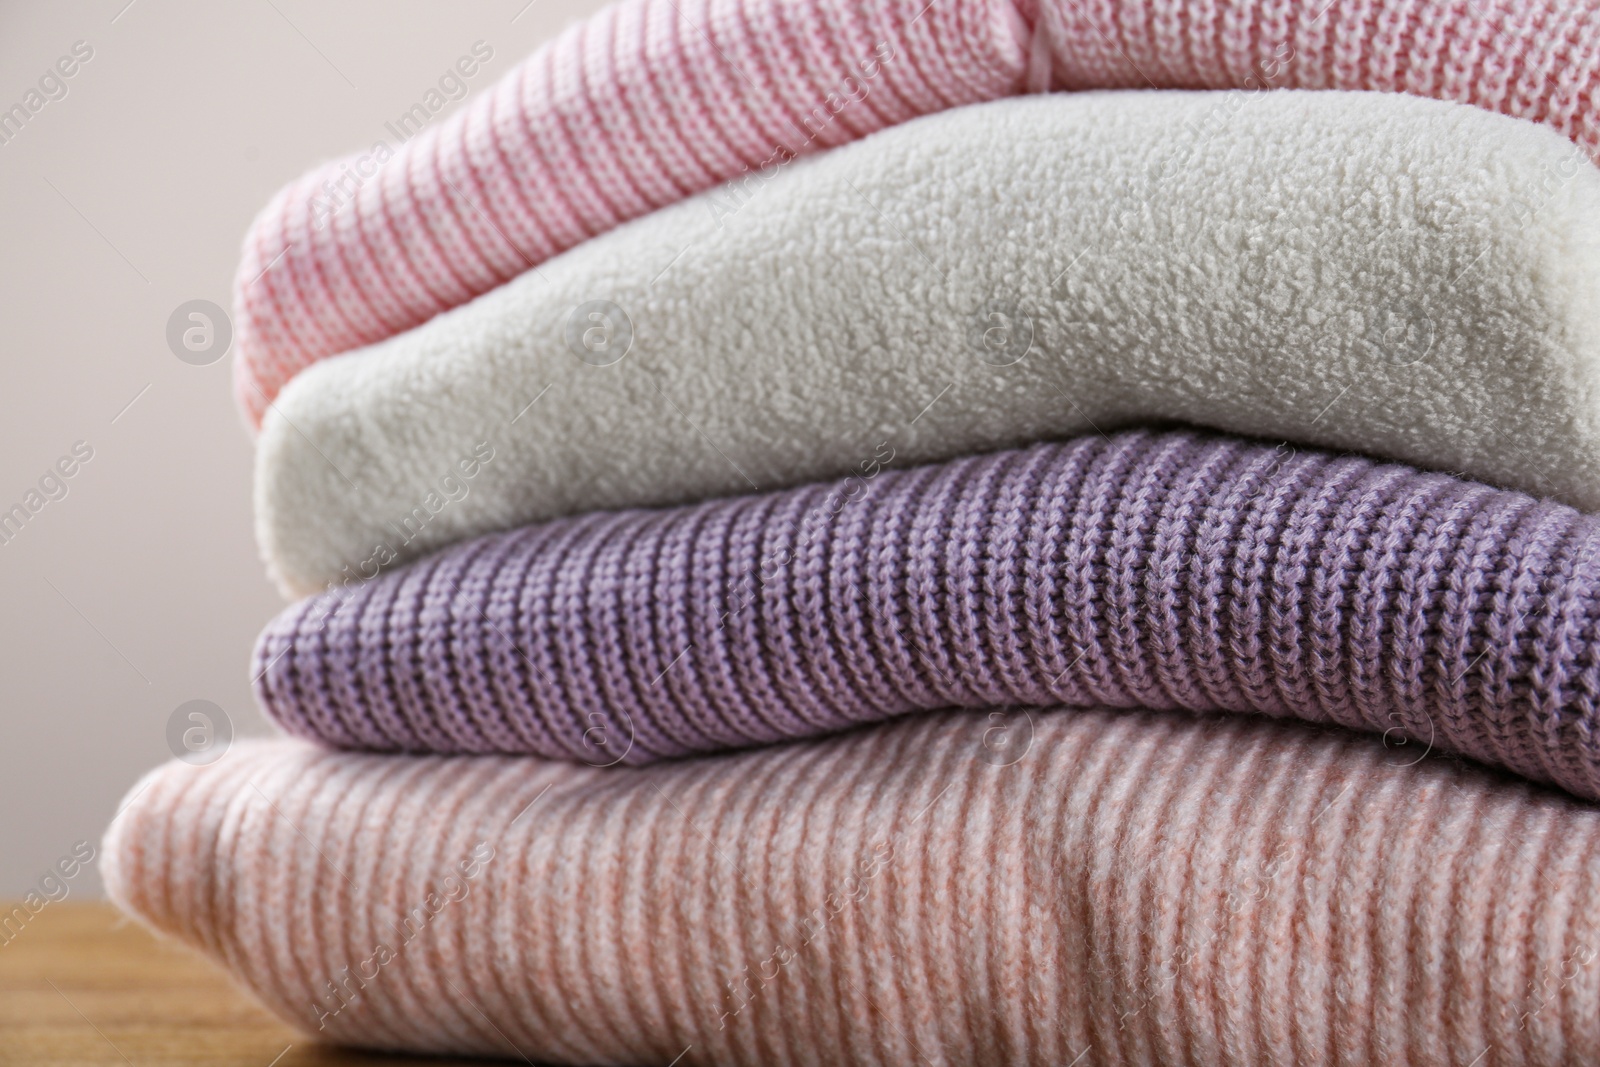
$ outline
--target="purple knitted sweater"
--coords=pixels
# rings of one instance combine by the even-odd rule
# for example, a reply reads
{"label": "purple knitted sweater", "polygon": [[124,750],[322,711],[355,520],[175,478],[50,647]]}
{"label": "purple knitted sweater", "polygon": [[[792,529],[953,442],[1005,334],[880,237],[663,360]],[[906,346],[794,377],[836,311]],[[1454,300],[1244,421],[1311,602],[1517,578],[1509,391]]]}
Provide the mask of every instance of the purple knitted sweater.
{"label": "purple knitted sweater", "polygon": [[[1593,737],[1600,675],[1600,520],[1550,502],[1395,465],[1186,432],[1127,432],[894,472],[875,459],[843,482],[661,511],[593,514],[476,539],[385,575],[299,602],[267,627],[256,648],[257,691],[268,712],[290,732],[345,747],[385,751],[533,753],[594,763],[633,762],[813,735],[926,708],[1071,704],[1262,712],[1382,732],[1406,763],[1431,747],[1468,755],[1600,799],[1600,748]],[[1024,727],[1025,716],[996,714],[997,731]]]}

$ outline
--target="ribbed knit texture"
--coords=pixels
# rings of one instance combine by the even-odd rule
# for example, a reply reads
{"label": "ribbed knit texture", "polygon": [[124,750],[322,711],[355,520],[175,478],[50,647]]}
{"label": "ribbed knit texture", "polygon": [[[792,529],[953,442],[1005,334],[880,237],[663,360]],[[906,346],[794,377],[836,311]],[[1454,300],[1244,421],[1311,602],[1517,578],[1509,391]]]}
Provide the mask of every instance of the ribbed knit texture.
{"label": "ribbed knit texture", "polygon": [[1600,663],[1600,521],[1563,506],[1395,465],[1194,433],[1130,431],[899,472],[873,465],[846,481],[665,511],[596,514],[469,541],[413,565],[300,602],[268,626],[255,649],[257,690],[266,711],[290,732],[356,749],[528,753],[608,765],[814,735],[916,710],[958,705],[1107,705],[1265,712],[1377,731],[1410,759],[1431,747],[1462,753],[1600,799],[1597,701]]}
{"label": "ribbed knit texture", "polygon": [[253,426],[286,380],[316,359],[391,336],[478,295],[590,236],[700,190],[933,111],[1043,87],[1332,88],[1396,91],[1465,102],[1550,125],[1595,155],[1600,152],[1600,8],[1594,0],[1491,0],[1453,5],[1427,0],[1095,0],[1022,0],[1020,9],[1000,0],[628,0],[570,28],[452,116],[391,147],[396,155],[353,180],[356,155],[317,168],[282,190],[250,227],[236,282],[237,336],[236,395]]}
{"label": "ribbed knit texture", "polygon": [[312,361],[398,333],[494,287],[596,233],[717,184],[921,115],[1022,91],[1029,47],[1029,30],[1007,0],[760,0],[630,0],[607,8],[566,30],[453,115],[408,140],[329,217],[324,182],[339,180],[356,155],[318,167],[282,190],[250,227],[235,284],[237,321],[236,397],[254,426],[285,381]]}
{"label": "ribbed knit texture", "polygon": [[422,1051],[496,1053],[522,1061],[596,1064],[1041,1065],[1577,1065],[1600,1061],[1600,811],[1559,794],[1436,756],[1407,767],[1375,739],[1284,723],[1151,712],[1047,712],[1014,721],[1001,747],[985,714],[942,712],[833,739],[640,768],[602,770],[510,757],[381,757],[329,752],[295,741],[242,743],[210,767],[171,763],[143,781],[104,842],[104,876],[114,900],[151,925],[202,949],[289,1021],[334,1041]]}

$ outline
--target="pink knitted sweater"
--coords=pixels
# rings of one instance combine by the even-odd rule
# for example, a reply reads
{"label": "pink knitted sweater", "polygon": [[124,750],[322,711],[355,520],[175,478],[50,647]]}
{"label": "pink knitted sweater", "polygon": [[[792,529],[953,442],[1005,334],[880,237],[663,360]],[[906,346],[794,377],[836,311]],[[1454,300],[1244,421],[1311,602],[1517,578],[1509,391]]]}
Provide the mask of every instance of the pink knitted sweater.
{"label": "pink knitted sweater", "polygon": [[143,781],[105,839],[104,874],[113,899],[153,926],[203,950],[286,1019],[331,1041],[400,1049],[498,1054],[530,1062],[609,1064],[1105,1065],[1142,1064],[1551,1065],[1600,1063],[1600,810],[1561,795],[1435,756],[1408,767],[1377,740],[1272,721],[1153,712],[934,713],[830,739],[717,757],[609,770],[509,757],[386,757],[327,752],[299,741],[244,742],[207,768],[172,762]]}
{"label": "pink knitted sweater", "polygon": [[1600,4],[1595,0],[929,0],[626,0],[567,30],[450,118],[320,167],[280,191],[247,234],[235,290],[237,321],[236,395],[253,426],[287,380],[312,361],[396,334],[492,288],[592,235],[722,182],[735,206],[794,157],[860,137],[921,114],[1034,89],[1106,87],[1374,89],[1463,101],[1549,125],[1600,155]]}

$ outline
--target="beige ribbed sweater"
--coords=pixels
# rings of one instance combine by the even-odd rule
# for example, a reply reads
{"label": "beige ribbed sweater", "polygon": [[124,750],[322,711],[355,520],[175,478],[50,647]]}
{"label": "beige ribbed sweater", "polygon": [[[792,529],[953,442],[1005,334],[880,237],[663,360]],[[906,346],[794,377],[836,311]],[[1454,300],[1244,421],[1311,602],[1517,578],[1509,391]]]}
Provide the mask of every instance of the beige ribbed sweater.
{"label": "beige ribbed sweater", "polygon": [[597,769],[525,759],[376,757],[325,752],[295,741],[245,743],[208,768],[173,762],[146,779],[106,837],[105,874],[113,898],[154,926],[204,949],[289,1020],[336,1041],[395,1048],[491,1053],[564,1063],[931,1064],[1592,1064],[1600,1061],[1600,811],[1566,797],[1438,757],[1408,767],[1410,751],[1292,724],[1168,713],[1051,711],[994,722],[981,713],[938,713],[815,742],[634,769]]}

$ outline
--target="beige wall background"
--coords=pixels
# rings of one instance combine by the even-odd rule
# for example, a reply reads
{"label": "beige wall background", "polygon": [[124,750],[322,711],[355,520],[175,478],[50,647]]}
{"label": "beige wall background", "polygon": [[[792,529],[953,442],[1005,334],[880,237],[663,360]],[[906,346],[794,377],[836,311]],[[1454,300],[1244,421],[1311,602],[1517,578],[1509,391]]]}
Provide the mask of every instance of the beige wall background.
{"label": "beige wall background", "polygon": [[[39,511],[0,550],[0,816],[0,898],[22,897],[82,840],[95,844],[121,798],[144,771],[169,758],[168,722],[191,699],[214,702],[239,736],[269,732],[250,695],[247,658],[258,629],[282,606],[257,560],[250,516],[251,444],[230,400],[230,356],[204,367],[182,362],[166,344],[167,321],[179,304],[205,298],[227,309],[239,243],[250,219],[279,186],[317,161],[368,145],[478,40],[495,53],[471,88],[478,91],[600,0],[496,0],[477,3],[149,0],[41,4],[0,2],[0,110],[20,103],[79,41],[93,51],[14,136],[0,150],[0,512],[22,502],[80,441],[93,455],[68,478],[46,478]],[[98,895],[101,886],[93,864],[69,886],[72,897]]]}

